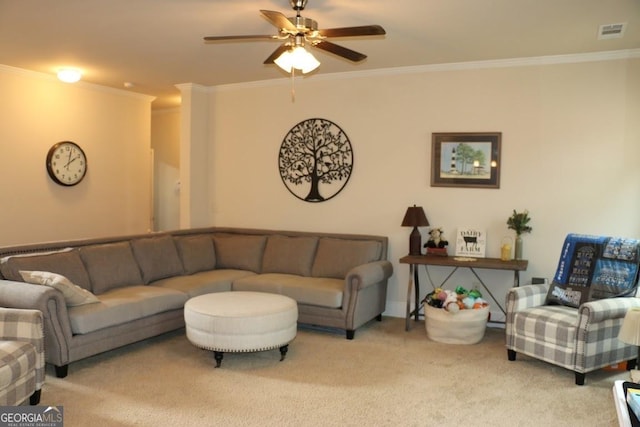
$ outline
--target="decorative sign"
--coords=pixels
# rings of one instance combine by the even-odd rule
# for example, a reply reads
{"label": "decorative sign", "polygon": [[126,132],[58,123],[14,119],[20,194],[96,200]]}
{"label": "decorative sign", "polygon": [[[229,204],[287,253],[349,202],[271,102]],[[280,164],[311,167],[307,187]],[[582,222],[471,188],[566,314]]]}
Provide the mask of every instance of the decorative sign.
{"label": "decorative sign", "polygon": [[295,125],[285,137],[281,145],[278,159],[280,176],[288,190],[296,197],[307,202],[322,202],[330,199],[338,194],[346,185],[350,177],[353,167],[353,152],[349,139],[344,131],[336,124],[326,119],[315,118],[305,120]]}
{"label": "decorative sign", "polygon": [[458,256],[483,257],[485,256],[486,244],[486,232],[483,230],[479,230],[472,228],[462,227],[457,229],[455,254]]}

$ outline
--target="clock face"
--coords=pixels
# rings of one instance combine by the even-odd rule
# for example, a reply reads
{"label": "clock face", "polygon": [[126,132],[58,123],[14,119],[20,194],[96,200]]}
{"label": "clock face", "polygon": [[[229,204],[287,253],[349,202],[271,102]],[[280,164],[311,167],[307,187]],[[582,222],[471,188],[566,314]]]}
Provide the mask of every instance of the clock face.
{"label": "clock face", "polygon": [[87,163],[85,154],[81,148],[75,143],[68,141],[65,141],[54,144],[49,150],[46,161],[46,165],[49,175],[56,183],[66,186],[72,186],[78,184],[85,176],[87,169]]}

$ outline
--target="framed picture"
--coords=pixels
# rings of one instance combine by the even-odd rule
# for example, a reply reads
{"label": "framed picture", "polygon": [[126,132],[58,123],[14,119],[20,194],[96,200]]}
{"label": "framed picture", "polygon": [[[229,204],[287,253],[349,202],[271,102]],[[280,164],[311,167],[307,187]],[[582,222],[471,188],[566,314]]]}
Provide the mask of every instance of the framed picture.
{"label": "framed picture", "polygon": [[483,133],[432,133],[432,142],[431,186],[482,188],[492,188],[496,189],[500,187],[500,166],[501,132],[485,132]]}

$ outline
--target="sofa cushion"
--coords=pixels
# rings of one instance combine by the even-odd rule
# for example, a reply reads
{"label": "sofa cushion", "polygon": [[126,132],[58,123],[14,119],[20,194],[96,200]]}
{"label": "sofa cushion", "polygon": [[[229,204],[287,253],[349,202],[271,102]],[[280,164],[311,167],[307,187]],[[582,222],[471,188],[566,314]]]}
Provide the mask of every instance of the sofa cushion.
{"label": "sofa cushion", "polygon": [[216,260],[216,268],[223,269],[235,269],[252,271],[258,273],[261,271],[263,253],[266,241],[266,236],[246,235],[214,234],[213,239],[215,248]]}
{"label": "sofa cushion", "polygon": [[311,269],[317,246],[318,241],[318,237],[292,237],[277,235],[273,235],[268,237],[264,253],[262,268],[262,273],[282,273],[306,276],[311,276]]}
{"label": "sofa cushion", "polygon": [[184,270],[172,236],[166,234],[165,236],[136,239],[131,241],[133,252],[141,271],[144,283],[149,283],[153,281],[167,277],[184,274]]}
{"label": "sofa cushion", "polygon": [[211,235],[194,235],[192,236],[183,236],[175,238],[175,243],[179,254],[186,274],[193,274],[201,271],[212,270],[216,267],[216,261],[214,247]]}
{"label": "sofa cushion", "polygon": [[[516,312],[514,316],[513,326],[517,332],[518,336],[525,337],[526,342],[537,346],[544,342],[550,349],[549,354],[552,360],[556,360],[557,355],[563,354],[558,349],[571,347],[571,355],[575,350],[574,348],[576,340],[579,318],[579,313],[576,309],[564,306],[557,305],[553,306],[544,306],[529,308]],[[567,363],[563,359],[562,363]]]}
{"label": "sofa cushion", "polygon": [[380,242],[368,240],[353,240],[333,238],[320,238],[317,250],[311,273],[312,277],[327,277],[344,279],[349,271],[353,268],[359,265],[375,261],[380,259],[382,247]]}
{"label": "sofa cushion", "polygon": [[72,332],[76,334],[84,334],[108,327],[117,325],[172,310],[181,309],[184,305],[188,298],[186,294],[178,291],[146,285],[137,285],[111,289],[100,296],[100,303],[78,306],[69,308],[69,316]]}
{"label": "sofa cushion", "polygon": [[78,286],[73,283],[67,278],[61,275],[54,273],[42,271],[30,271],[20,270],[20,273],[25,282],[35,284],[48,286],[58,290],[62,293],[67,306],[75,306],[99,302],[99,299],[89,291]]}
{"label": "sofa cushion", "polygon": [[232,284],[234,280],[251,275],[255,275],[255,273],[244,270],[222,269],[217,270],[211,270],[199,272],[191,275],[176,276],[159,280],[154,282],[153,286],[177,290],[186,294],[190,297],[193,297],[207,293],[229,291],[232,289]]}
{"label": "sofa cushion", "polygon": [[272,273],[249,276],[239,279],[233,281],[233,291],[247,291],[277,293],[292,298],[301,304],[332,308],[339,308],[342,306],[343,296],[344,280],[327,278],[304,277],[296,275]]}
{"label": "sofa cushion", "polygon": [[141,274],[128,241],[114,243],[102,244],[90,246],[80,248],[80,254],[85,264],[91,280],[92,288],[93,293],[98,295],[115,288],[132,285],[138,285],[143,283]]}
{"label": "sofa cushion", "polygon": [[0,267],[2,270],[2,275],[7,279],[17,281],[24,281],[19,272],[20,270],[33,271],[47,271],[57,273],[66,277],[75,284],[85,289],[91,290],[90,277],[80,257],[78,250],[70,248],[64,250],[52,252],[16,255],[3,258],[0,262]]}

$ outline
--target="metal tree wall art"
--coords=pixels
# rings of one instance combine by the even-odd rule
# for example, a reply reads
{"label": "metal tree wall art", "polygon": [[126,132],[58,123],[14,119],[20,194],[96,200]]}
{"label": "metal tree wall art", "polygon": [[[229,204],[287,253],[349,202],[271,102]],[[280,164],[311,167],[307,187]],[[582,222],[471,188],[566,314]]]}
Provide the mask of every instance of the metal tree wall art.
{"label": "metal tree wall art", "polygon": [[280,175],[287,189],[296,197],[306,202],[322,202],[330,199],[339,193],[347,184],[353,168],[353,151],[349,140],[346,134],[337,124],[325,119],[316,118],[305,120],[295,125],[285,137],[280,148],[279,157],[279,169]]}

